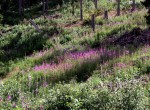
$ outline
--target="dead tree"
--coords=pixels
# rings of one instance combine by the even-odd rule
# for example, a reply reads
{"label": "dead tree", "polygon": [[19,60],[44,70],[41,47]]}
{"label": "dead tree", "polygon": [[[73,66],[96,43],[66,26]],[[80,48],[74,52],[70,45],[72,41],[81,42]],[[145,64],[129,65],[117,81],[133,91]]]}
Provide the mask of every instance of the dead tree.
{"label": "dead tree", "polygon": [[95,31],[95,16],[96,15],[92,14],[91,19],[91,26],[94,33]]}
{"label": "dead tree", "polygon": [[104,15],[104,19],[108,19],[108,10],[105,10]]}
{"label": "dead tree", "polygon": [[26,4],[28,9],[30,8],[30,0],[26,0]]}
{"label": "dead tree", "polygon": [[23,1],[21,0],[19,0],[19,14],[21,18],[22,16],[23,12],[22,14],[23,10]]}
{"label": "dead tree", "polygon": [[48,0],[42,0],[43,8],[43,13],[47,12],[49,7],[48,4],[49,3]]}
{"label": "dead tree", "polygon": [[83,18],[83,0],[80,0],[80,19],[82,22]]}
{"label": "dead tree", "polygon": [[76,1],[72,0],[71,2],[72,10],[72,15],[76,14],[75,13],[75,7],[74,4],[75,6],[74,2]]}
{"label": "dead tree", "polygon": [[98,1],[96,0],[94,0],[95,7],[97,10],[98,6]]}
{"label": "dead tree", "polygon": [[46,7],[46,5],[45,0],[42,0],[43,9],[43,13],[45,13]]}
{"label": "dead tree", "polygon": [[34,27],[38,32],[42,32],[41,31],[37,25],[30,19],[29,21]]}
{"label": "dead tree", "polygon": [[76,14],[75,13],[75,7],[73,3],[72,8],[72,15]]}
{"label": "dead tree", "polygon": [[49,7],[49,0],[46,0],[46,11],[48,11]]}
{"label": "dead tree", "polygon": [[120,16],[120,6],[121,0],[117,0],[117,16]]}

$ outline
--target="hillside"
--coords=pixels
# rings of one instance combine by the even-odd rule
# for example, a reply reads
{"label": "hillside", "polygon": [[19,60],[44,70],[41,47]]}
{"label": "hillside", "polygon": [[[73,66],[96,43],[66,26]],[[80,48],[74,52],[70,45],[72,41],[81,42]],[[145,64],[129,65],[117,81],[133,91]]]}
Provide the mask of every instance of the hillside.
{"label": "hillside", "polygon": [[116,1],[98,0],[97,8],[92,0],[84,0],[82,5],[83,17],[83,21],[81,18],[81,5],[79,1],[75,2],[73,6],[71,1],[67,0],[63,3],[59,2],[49,2],[49,8],[44,14],[41,10],[41,3],[31,7],[30,12],[27,7],[24,12],[23,18],[19,19],[18,17],[14,18],[11,14],[15,15],[15,11],[9,12],[9,16],[2,16],[7,18],[4,25],[0,25],[0,110],[79,110],[150,110],[150,31],[146,23],[144,16],[146,15],[147,11],[140,2],[142,0],[137,0],[133,11],[132,1],[126,0],[120,2],[120,15],[117,9],[118,5]]}

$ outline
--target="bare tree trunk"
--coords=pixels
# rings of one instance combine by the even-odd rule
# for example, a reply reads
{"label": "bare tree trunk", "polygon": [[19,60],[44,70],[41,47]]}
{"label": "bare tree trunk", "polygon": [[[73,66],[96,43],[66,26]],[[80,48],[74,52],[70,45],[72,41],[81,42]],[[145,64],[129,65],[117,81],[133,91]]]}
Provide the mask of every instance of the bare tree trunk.
{"label": "bare tree trunk", "polygon": [[120,4],[121,0],[117,0],[117,16],[120,16]]}
{"label": "bare tree trunk", "polygon": [[72,8],[72,15],[76,14],[75,13],[75,7],[73,3]]}
{"label": "bare tree trunk", "polygon": [[29,7],[29,0],[26,0],[26,5],[28,9]]}
{"label": "bare tree trunk", "polygon": [[108,19],[108,10],[105,10],[104,15],[104,19]]}
{"label": "bare tree trunk", "polygon": [[24,0],[22,0],[22,14],[24,13],[25,3],[24,5]]}
{"label": "bare tree trunk", "polygon": [[72,11],[72,15],[76,14],[75,13],[75,1],[73,0],[71,1]]}
{"label": "bare tree trunk", "polygon": [[92,14],[91,19],[91,26],[93,31],[95,32],[95,16],[96,15]]}
{"label": "bare tree trunk", "polygon": [[42,0],[43,8],[43,13],[45,13],[46,7],[46,5],[45,0]]}
{"label": "bare tree trunk", "polygon": [[97,0],[94,0],[95,8],[97,9],[98,8],[97,4],[98,6]]}
{"label": "bare tree trunk", "polygon": [[19,14],[22,18],[22,0],[19,0]]}
{"label": "bare tree trunk", "polygon": [[46,0],[46,12],[47,12],[49,8],[49,4],[48,0]]}
{"label": "bare tree trunk", "polygon": [[7,1],[1,1],[1,14],[3,15],[2,24],[4,26],[6,22],[6,18],[8,17],[7,13],[9,6],[8,8],[8,4]]}
{"label": "bare tree trunk", "polygon": [[82,22],[83,18],[83,0],[80,0],[80,19]]}
{"label": "bare tree trunk", "polygon": [[26,1],[27,5],[27,8],[30,9],[30,0],[28,0]]}
{"label": "bare tree trunk", "polygon": [[42,32],[41,31],[37,25],[30,19],[29,21],[34,27],[38,32]]}

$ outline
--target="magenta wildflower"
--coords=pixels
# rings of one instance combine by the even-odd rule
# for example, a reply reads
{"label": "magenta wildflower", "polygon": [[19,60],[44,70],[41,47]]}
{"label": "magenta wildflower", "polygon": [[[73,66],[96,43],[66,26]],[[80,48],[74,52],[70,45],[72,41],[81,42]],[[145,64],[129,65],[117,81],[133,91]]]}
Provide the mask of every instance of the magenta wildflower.
{"label": "magenta wildflower", "polygon": [[13,98],[9,95],[7,98],[7,100],[11,100]]}
{"label": "magenta wildflower", "polygon": [[[37,65],[32,69],[35,71],[44,71],[42,72],[47,73],[48,71],[52,71],[53,73],[57,71],[62,71],[60,72],[68,70],[72,68],[76,62],[82,63],[83,62],[90,61],[92,60],[101,58],[101,56],[106,56],[112,58],[115,56],[116,57],[121,55],[120,53],[118,56],[118,52],[114,50],[109,50],[106,48],[96,48],[98,49],[93,49],[85,51],[77,52],[73,52],[65,53],[65,55],[60,56],[56,57],[56,59],[57,63],[56,63],[53,61],[49,62],[51,63],[45,63],[44,61],[42,65]],[[130,53],[128,52],[130,51],[125,51],[126,54]]]}
{"label": "magenta wildflower", "polygon": [[68,63],[64,63],[56,64],[52,63],[54,64],[43,63],[43,64],[39,66],[36,66],[34,67],[34,71],[41,71],[45,70],[54,71],[57,69],[62,69],[63,70],[70,69],[70,68],[72,65]]}
{"label": "magenta wildflower", "polygon": [[116,66],[117,67],[121,68],[125,68],[126,66],[126,64],[119,62],[121,63],[117,63]]}
{"label": "magenta wildflower", "polygon": [[81,59],[85,59],[90,58],[95,55],[97,55],[98,51],[96,50],[88,50],[90,51],[86,51],[73,53],[70,54],[71,58],[75,59],[73,60]]}
{"label": "magenta wildflower", "polygon": [[44,63],[40,66],[35,66],[34,69],[35,71],[39,71],[47,69],[54,69],[56,66],[56,64],[50,64]]}

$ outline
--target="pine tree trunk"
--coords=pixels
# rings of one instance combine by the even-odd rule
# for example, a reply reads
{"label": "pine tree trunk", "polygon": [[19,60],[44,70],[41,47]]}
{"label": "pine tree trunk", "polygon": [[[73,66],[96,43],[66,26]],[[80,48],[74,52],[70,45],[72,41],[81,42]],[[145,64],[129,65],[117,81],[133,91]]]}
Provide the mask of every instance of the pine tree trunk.
{"label": "pine tree trunk", "polygon": [[30,0],[27,0],[27,8],[30,9]]}
{"label": "pine tree trunk", "polygon": [[46,7],[46,5],[45,0],[42,0],[43,6],[43,13],[45,13]]}
{"label": "pine tree trunk", "polygon": [[97,4],[98,6],[97,0],[94,0],[96,10],[98,7]]}
{"label": "pine tree trunk", "polygon": [[76,14],[75,13],[75,7],[73,3],[72,8],[72,15]]}
{"label": "pine tree trunk", "polygon": [[19,0],[19,14],[21,18],[22,16],[22,0]]}
{"label": "pine tree trunk", "polygon": [[26,5],[28,9],[29,7],[29,0],[26,0]]}
{"label": "pine tree trunk", "polygon": [[121,0],[117,0],[117,16],[120,16],[120,4]]}
{"label": "pine tree trunk", "polygon": [[49,8],[49,4],[48,0],[46,0],[46,12],[47,12]]}
{"label": "pine tree trunk", "polygon": [[108,10],[105,10],[104,15],[104,19],[108,19]]}
{"label": "pine tree trunk", "polygon": [[91,19],[91,26],[93,31],[95,32],[95,16],[96,15],[92,14]]}
{"label": "pine tree trunk", "polygon": [[8,17],[7,13],[9,6],[8,8],[8,3],[6,1],[2,1],[1,8],[1,14],[3,15],[2,24],[4,26],[6,22],[6,18]]}
{"label": "pine tree trunk", "polygon": [[83,0],[80,0],[80,19],[82,22],[83,18]]}

